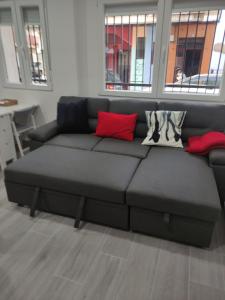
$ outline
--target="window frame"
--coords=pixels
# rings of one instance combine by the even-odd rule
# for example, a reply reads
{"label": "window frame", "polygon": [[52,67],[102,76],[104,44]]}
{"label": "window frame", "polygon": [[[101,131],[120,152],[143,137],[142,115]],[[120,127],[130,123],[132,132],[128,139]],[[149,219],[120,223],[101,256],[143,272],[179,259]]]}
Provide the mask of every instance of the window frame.
{"label": "window frame", "polygon": [[199,6],[199,2],[194,3],[187,8],[185,4],[180,3],[178,9],[173,9],[173,0],[166,0],[164,10],[164,22],[162,36],[161,58],[161,62],[159,71],[158,84],[158,90],[157,97],[162,99],[183,100],[208,101],[225,101],[225,65],[224,63],[223,74],[220,86],[220,91],[218,95],[210,94],[203,94],[179,92],[164,92],[165,85],[165,81],[167,69],[168,49],[170,35],[171,25],[171,19],[172,11],[176,11],[180,12],[190,10],[198,11],[207,10],[212,10],[225,9],[225,4],[222,6],[216,5],[216,3],[205,6],[206,5]]}
{"label": "window frame", "polygon": [[2,41],[0,37],[0,61],[1,65],[0,76],[4,87],[9,88],[13,87],[16,88],[25,88],[25,74],[23,60],[22,54],[21,43],[18,31],[17,20],[15,11],[14,2],[12,1],[6,1],[4,2],[0,2],[0,8],[8,8],[11,10],[12,20],[12,25],[14,26],[15,40],[18,46],[18,53],[20,64],[20,69],[22,82],[20,83],[10,83],[7,79],[8,75],[3,48]]}
{"label": "window frame", "polygon": [[[34,0],[36,1],[28,0],[18,0],[10,1],[6,0],[4,3],[0,3],[0,7],[10,7],[12,12],[15,29],[15,33],[17,44],[18,42],[19,55],[22,72],[21,71],[22,82],[21,84],[7,83],[6,81],[7,75],[6,77],[4,73],[2,77],[3,86],[7,88],[18,88],[30,90],[39,90],[48,91],[52,90],[52,74],[50,60],[50,48],[49,44],[47,20],[46,8],[46,4],[45,0]],[[47,85],[34,85],[32,82],[32,72],[30,67],[31,63],[29,51],[27,44],[26,35],[24,27],[23,12],[23,8],[27,7],[38,7],[39,11],[40,19],[40,27],[41,25],[43,43],[45,51],[43,53],[46,67],[47,81]],[[4,65],[4,57],[1,57],[1,65]]]}
{"label": "window frame", "polygon": [[[151,98],[178,100],[210,101],[225,102],[225,66],[224,64],[223,75],[221,79],[220,90],[219,95],[207,94],[168,92],[164,91],[167,66],[168,46],[170,36],[171,24],[171,17],[173,5],[173,0],[157,0],[157,7],[156,11],[157,15],[155,51],[153,63],[154,68],[153,71],[152,90],[151,92],[117,91],[116,90],[112,91],[105,89],[105,6],[110,5],[127,5],[138,2],[135,0],[99,0],[98,4],[99,16],[99,22],[98,27],[100,32],[98,41],[99,49],[99,53],[101,58],[99,66],[98,74],[100,74],[99,79],[99,95],[102,96],[118,97]],[[220,1],[204,1],[203,5],[201,6],[199,1],[192,1],[191,7],[187,7],[182,1],[176,11],[186,11],[192,9],[196,11],[205,10],[212,10],[225,9],[225,5],[219,5]],[[143,0],[142,3],[150,4],[154,0]]]}
{"label": "window frame", "polygon": [[[155,98],[157,93],[157,85],[159,68],[160,52],[160,45],[161,37],[163,22],[162,23],[163,17],[163,12],[164,0],[158,0],[157,3],[157,7],[154,11],[157,15],[156,31],[155,35],[156,35],[154,52],[153,65],[153,71],[152,88],[151,92],[119,91],[116,90],[112,91],[105,89],[105,7],[108,5],[118,5],[122,4],[126,5],[133,4],[137,4],[137,0],[122,0],[124,1],[118,0],[100,0],[98,7],[99,9],[99,22],[98,26],[100,34],[98,44],[100,45],[99,49],[99,53],[101,58],[99,72],[100,76],[99,77],[99,95],[106,96],[124,97],[145,98]],[[144,0],[140,2],[148,5],[157,1],[152,0]]]}

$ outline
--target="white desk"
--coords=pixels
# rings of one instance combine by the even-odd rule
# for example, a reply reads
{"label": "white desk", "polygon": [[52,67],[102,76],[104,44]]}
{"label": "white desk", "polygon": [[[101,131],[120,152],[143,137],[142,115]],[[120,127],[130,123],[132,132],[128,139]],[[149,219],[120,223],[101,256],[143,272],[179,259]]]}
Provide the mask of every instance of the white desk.
{"label": "white desk", "polygon": [[13,106],[5,107],[0,106],[0,165],[1,169],[5,168],[8,161],[17,159],[16,150],[13,133],[11,123],[11,119],[15,111],[17,111],[35,106],[38,107],[38,104],[35,102],[30,102],[28,103],[20,100],[18,104]]}
{"label": "white desk", "polygon": [[15,111],[21,110],[26,108],[30,108],[30,107],[34,106],[38,107],[39,105],[38,103],[33,101],[29,101],[29,103],[24,101],[19,101],[17,105],[10,106],[6,107],[0,106],[0,116],[3,115],[8,114],[12,115]]}

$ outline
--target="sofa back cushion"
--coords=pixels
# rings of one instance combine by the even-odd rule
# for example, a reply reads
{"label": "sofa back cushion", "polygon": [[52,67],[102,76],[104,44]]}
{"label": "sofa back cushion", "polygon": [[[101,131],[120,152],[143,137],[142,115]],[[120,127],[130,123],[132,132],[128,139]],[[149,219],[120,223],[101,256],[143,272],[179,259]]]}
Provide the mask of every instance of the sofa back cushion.
{"label": "sofa back cushion", "polygon": [[88,119],[87,106],[87,100],[83,99],[76,102],[66,103],[59,102],[58,104],[57,111],[57,122],[60,134],[61,133],[89,133],[90,131]]}
{"label": "sofa back cushion", "polygon": [[129,114],[137,113],[138,115],[135,132],[135,137],[138,137],[142,138],[146,137],[148,129],[146,120],[145,111],[150,110],[157,110],[157,103],[156,101],[146,100],[135,100],[126,99],[122,100],[111,100],[110,102],[109,111],[114,113]]}
{"label": "sofa back cushion", "polygon": [[210,131],[219,131],[223,132],[225,129],[225,105],[216,103],[196,102],[173,102],[168,100],[159,102],[158,109],[161,110],[184,111],[187,111],[186,116],[182,128],[182,139],[185,143],[190,136],[201,135]]}
{"label": "sofa back cushion", "polygon": [[92,98],[84,97],[66,96],[62,96],[59,101],[61,103],[66,103],[77,102],[82,99],[87,99],[88,120],[91,132],[95,132],[97,124],[98,112],[101,111],[108,111],[109,109],[109,100],[106,98]]}

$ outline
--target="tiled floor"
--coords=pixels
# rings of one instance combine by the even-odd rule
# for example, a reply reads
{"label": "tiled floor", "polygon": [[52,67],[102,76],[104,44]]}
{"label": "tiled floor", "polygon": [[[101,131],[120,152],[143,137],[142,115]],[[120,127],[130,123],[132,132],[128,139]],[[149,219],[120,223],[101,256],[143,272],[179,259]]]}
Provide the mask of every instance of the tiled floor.
{"label": "tiled floor", "polygon": [[34,219],[30,219],[28,210],[17,206],[8,202],[5,191],[3,182],[0,178],[0,300],[79,300],[83,299],[100,300],[165,300],[225,300],[225,222],[222,214],[214,235],[211,249],[204,250],[147,236],[118,230],[92,224],[86,224],[82,230],[74,230],[72,219],[41,213]]}

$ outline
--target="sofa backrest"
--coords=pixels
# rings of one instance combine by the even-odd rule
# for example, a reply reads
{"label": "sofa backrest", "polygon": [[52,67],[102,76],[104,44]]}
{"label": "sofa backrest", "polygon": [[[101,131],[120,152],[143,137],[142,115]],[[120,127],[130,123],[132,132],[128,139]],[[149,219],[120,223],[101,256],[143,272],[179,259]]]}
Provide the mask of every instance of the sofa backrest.
{"label": "sofa backrest", "polygon": [[98,112],[99,111],[108,111],[109,109],[109,100],[106,98],[92,98],[84,97],[66,96],[62,96],[59,100],[59,102],[65,103],[69,103],[78,101],[82,99],[87,99],[87,106],[88,110],[89,124],[91,131],[95,132],[97,124]]}
{"label": "sofa backrest", "polygon": [[145,113],[146,110],[157,110],[157,103],[156,101],[148,100],[141,100],[127,99],[119,100],[121,99],[117,100],[112,100],[110,101],[109,110],[111,112],[117,113],[126,114],[138,113],[138,118],[135,132],[135,136],[143,138],[146,137],[148,128],[147,129],[147,125]]}
{"label": "sofa backrest", "polygon": [[188,137],[197,135],[201,135],[207,132],[212,131],[225,131],[225,105],[216,103],[196,102],[191,101],[187,102],[174,102],[168,100],[159,102],[158,106],[158,110],[166,110],[183,111],[187,111],[182,129],[182,139],[184,142],[187,141]]}
{"label": "sofa backrest", "polygon": [[167,100],[163,101],[134,99],[120,99],[110,100],[106,98],[92,98],[84,97],[64,96],[58,101],[68,103],[80,100],[81,99],[87,99],[88,107],[89,123],[90,127],[93,132],[96,130],[98,114],[99,111],[108,111],[118,113],[127,114],[138,113],[138,118],[135,132],[135,136],[143,138],[147,135],[147,126],[145,114],[145,110],[161,110],[188,111],[184,121],[182,133],[182,139],[185,143],[189,136],[201,135],[209,131],[225,131],[225,105],[218,103],[195,102],[191,101],[180,102]]}

